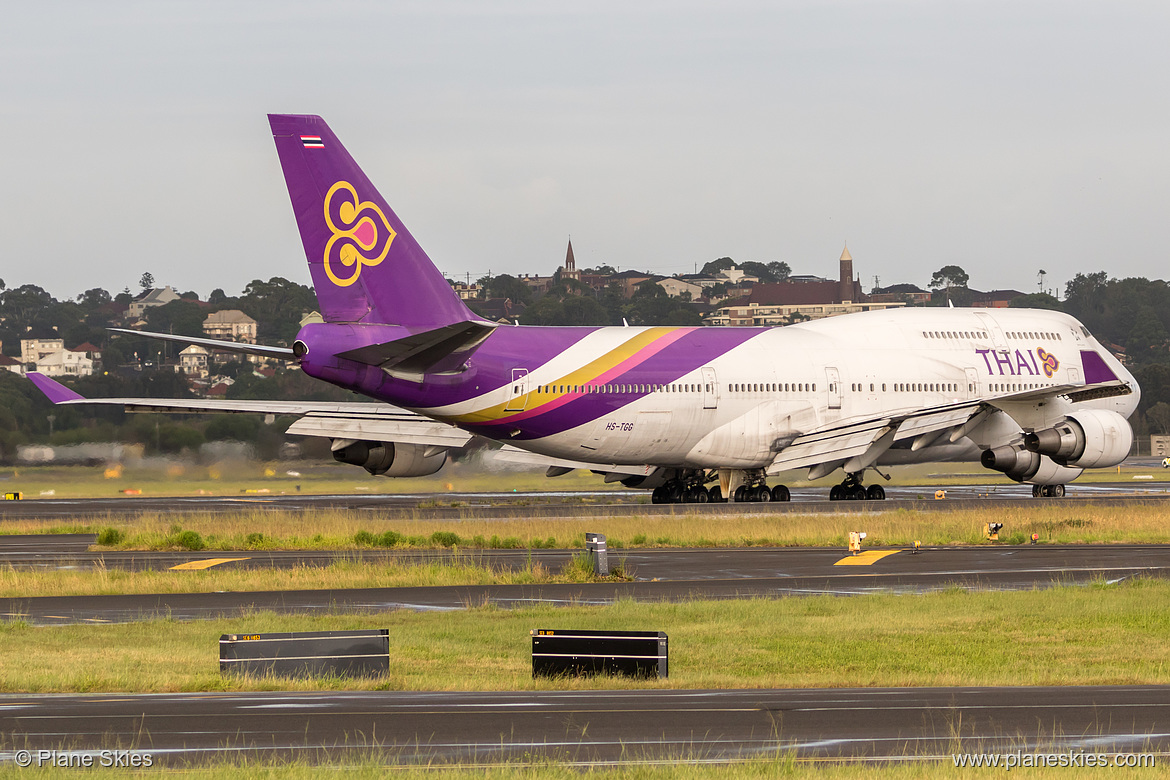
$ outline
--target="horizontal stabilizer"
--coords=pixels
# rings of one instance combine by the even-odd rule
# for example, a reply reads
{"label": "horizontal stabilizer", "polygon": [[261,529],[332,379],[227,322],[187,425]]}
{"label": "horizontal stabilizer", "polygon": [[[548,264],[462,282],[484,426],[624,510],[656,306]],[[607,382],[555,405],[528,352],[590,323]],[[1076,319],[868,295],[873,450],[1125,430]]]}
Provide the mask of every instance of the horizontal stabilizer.
{"label": "horizontal stabilizer", "polygon": [[339,353],[339,357],[379,367],[391,375],[407,377],[418,377],[426,373],[449,373],[459,371],[462,365],[493,331],[496,326],[491,323],[475,321],[465,321],[416,333],[384,343],[374,344]]}
{"label": "horizontal stabilizer", "polygon": [[155,333],[121,328],[108,328],[113,332],[139,336],[156,340],[193,344],[215,351],[249,354],[284,360],[294,360],[295,356],[293,350],[289,348],[268,346],[170,334]]}

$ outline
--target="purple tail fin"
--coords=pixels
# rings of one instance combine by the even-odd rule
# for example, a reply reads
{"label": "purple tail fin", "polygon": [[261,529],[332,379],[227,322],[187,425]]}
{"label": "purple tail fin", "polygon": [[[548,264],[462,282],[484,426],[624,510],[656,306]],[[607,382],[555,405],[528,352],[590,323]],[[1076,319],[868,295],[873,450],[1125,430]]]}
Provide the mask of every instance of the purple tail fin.
{"label": "purple tail fin", "polygon": [[322,313],[326,321],[378,323],[431,327],[479,319],[470,312],[322,119],[312,115],[268,115]]}

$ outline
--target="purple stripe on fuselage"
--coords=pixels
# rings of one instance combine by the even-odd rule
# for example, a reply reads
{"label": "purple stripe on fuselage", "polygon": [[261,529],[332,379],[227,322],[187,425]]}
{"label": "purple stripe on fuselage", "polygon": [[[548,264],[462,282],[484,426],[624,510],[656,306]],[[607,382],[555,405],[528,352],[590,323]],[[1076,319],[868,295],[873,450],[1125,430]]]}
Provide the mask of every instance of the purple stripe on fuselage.
{"label": "purple stripe on fuselage", "polygon": [[1119,378],[1109,367],[1100,354],[1095,351],[1084,350],[1080,352],[1084,374],[1084,379],[1087,384],[1092,384],[1115,381]]}
{"label": "purple stripe on fuselage", "polygon": [[[708,328],[690,331],[672,344],[631,368],[620,376],[607,379],[610,383],[636,385],[662,385],[674,383],[682,377],[730,351],[766,330],[758,328]],[[643,392],[624,393],[589,393],[574,398],[565,404],[517,423],[515,417],[504,418],[497,423],[459,426],[469,431],[499,438],[502,429],[516,428],[521,432],[509,438],[520,440],[539,438],[559,433],[587,423],[619,409],[651,393]]]}
{"label": "purple stripe on fuselage", "polygon": [[422,383],[390,377],[380,369],[349,361],[339,361],[352,373],[356,369],[359,379],[346,381],[340,372],[314,368],[311,375],[339,383],[370,397],[410,409],[425,410],[469,401],[511,383],[513,369],[536,370],[598,329],[594,327],[567,327],[559,328],[499,326],[469,359],[468,371],[446,375],[427,375]]}
{"label": "purple stripe on fuselage", "polygon": [[[612,368],[585,382],[589,384],[603,384],[618,381],[638,366],[654,356],[691,332],[695,328],[679,328],[654,341]],[[586,394],[587,393],[568,393],[548,402],[537,405],[525,411],[507,416],[506,422],[513,424],[540,415],[548,413]],[[501,425],[506,420],[500,420]]]}

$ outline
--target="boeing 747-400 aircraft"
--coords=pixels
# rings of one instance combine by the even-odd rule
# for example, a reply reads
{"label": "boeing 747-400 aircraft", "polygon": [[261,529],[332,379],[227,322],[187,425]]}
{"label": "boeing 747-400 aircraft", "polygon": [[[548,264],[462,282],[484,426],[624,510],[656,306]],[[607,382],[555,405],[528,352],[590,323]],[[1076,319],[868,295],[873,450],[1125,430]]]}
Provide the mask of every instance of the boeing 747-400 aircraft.
{"label": "boeing 747-400 aircraft", "polygon": [[1087,468],[1115,466],[1128,455],[1134,437],[1127,419],[1140,400],[1137,381],[1075,318],[1053,311],[916,308],[854,314],[784,327],[531,327],[488,322],[469,311],[320,116],[270,115],[270,123],[324,320],[303,325],[291,349],[160,334],[140,334],[232,352],[258,354],[294,362],[307,374],[374,399],[374,403],[345,403],[132,399],[86,399],[41,374],[29,375],[54,403],[117,403],[133,411],[230,411],[301,415],[288,433],[330,438],[335,459],[389,477],[424,476],[442,469],[449,451],[478,436],[500,442],[508,457],[547,468],[549,476],[588,468],[628,487],[652,489],[654,502],[788,501],[788,489],[767,479],[798,468],[819,479],[840,469],[843,480],[829,491],[832,499],[883,499],[883,487],[862,482],[867,471],[900,464],[970,460],[1034,486],[1033,495],[1057,496]]}

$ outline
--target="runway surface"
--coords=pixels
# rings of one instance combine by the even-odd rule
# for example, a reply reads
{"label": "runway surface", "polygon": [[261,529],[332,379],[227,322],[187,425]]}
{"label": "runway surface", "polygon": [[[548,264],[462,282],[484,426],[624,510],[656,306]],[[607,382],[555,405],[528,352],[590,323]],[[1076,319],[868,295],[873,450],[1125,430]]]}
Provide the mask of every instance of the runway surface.
{"label": "runway surface", "polygon": [[[621,597],[647,601],[752,598],[823,594],[852,595],[876,592],[922,592],[957,586],[974,589],[1023,589],[1094,581],[1113,582],[1136,576],[1170,577],[1170,545],[990,545],[986,546],[927,548],[916,554],[909,550],[870,551],[855,559],[838,548],[635,549],[610,552],[611,565],[621,565],[635,578],[635,582],[566,584],[372,588],[356,589],[49,597],[0,599],[0,617],[24,619],[39,625],[75,622],[125,622],[163,615],[178,619],[202,619],[254,610],[299,614],[331,612],[376,612],[394,609],[455,610],[490,603],[509,608],[539,601],[555,604],[605,604]],[[131,568],[157,567],[218,559],[244,558],[221,566],[317,565],[328,562],[330,553],[220,552],[208,553],[105,553]],[[464,558],[504,567],[521,567],[529,564],[529,551],[475,551]],[[369,551],[371,560],[425,561],[451,555],[440,551]],[[533,550],[530,558],[555,570],[567,562],[573,550]],[[0,564],[28,565],[17,561],[38,553],[18,541],[11,549],[0,543]],[[85,537],[64,537],[61,556],[72,556],[76,566],[90,554],[79,549]],[[353,552],[331,554],[349,559]],[[62,537],[32,537],[47,541]],[[176,578],[190,573],[175,571]]]}
{"label": "runway surface", "polygon": [[17,749],[50,749],[65,745],[77,750],[119,747],[149,753],[156,764],[269,754],[319,760],[343,757],[345,749],[377,748],[391,762],[538,760],[544,757],[583,763],[675,759],[721,761],[792,753],[798,757],[897,758],[949,758],[954,752],[1086,752],[1102,755],[1170,750],[1170,687],[1137,687],[816,689],[802,690],[665,690],[447,693],[443,692],[201,693],[184,694],[0,696],[0,729],[8,738],[0,762],[12,762]]}
{"label": "runway surface", "polygon": [[1034,506],[1036,501],[1073,502],[1078,504],[1121,505],[1137,502],[1164,502],[1170,498],[1170,482],[1136,482],[1132,484],[1110,483],[1075,483],[1067,486],[1067,497],[1060,499],[1033,499],[1030,486],[1007,483],[942,486],[947,498],[935,499],[935,487],[886,487],[887,501],[827,501],[828,488],[794,488],[791,502],[773,503],[670,504],[652,505],[645,490],[578,492],[315,495],[180,496],[176,497],[149,496],[75,499],[31,498],[21,501],[0,501],[0,521],[33,518],[91,520],[114,516],[150,514],[223,514],[244,512],[346,510],[369,512],[388,518],[447,519],[503,519],[517,516],[551,518],[622,516],[634,513],[652,516],[702,514],[864,513],[911,509],[934,511],[974,508],[993,502],[995,506]]}

